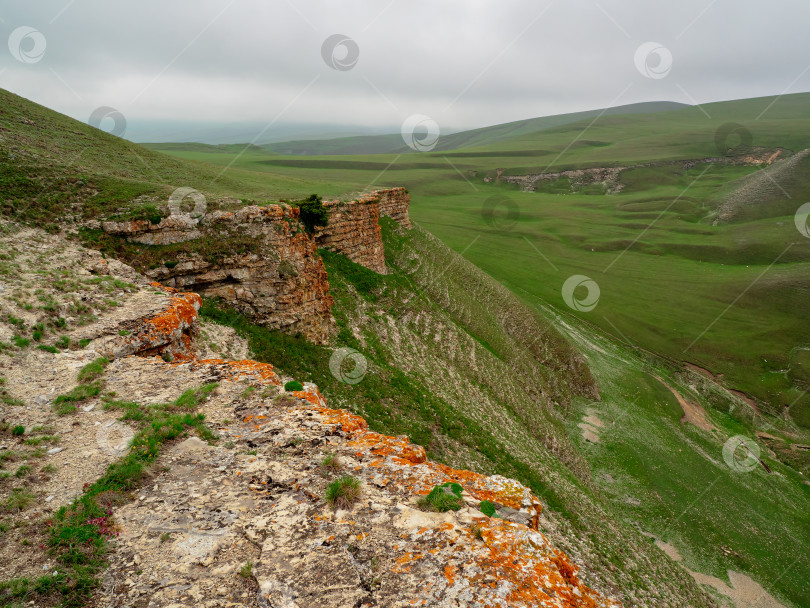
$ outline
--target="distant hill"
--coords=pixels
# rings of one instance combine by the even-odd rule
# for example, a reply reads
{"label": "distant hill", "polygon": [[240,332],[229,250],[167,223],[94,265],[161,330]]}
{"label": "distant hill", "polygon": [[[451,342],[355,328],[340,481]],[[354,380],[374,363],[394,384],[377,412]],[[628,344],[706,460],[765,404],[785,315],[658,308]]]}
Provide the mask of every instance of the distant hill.
{"label": "distant hill", "polygon": [[[435,150],[442,151],[481,146],[499,142],[518,136],[585,120],[591,120],[601,115],[645,114],[677,110],[691,106],[675,102],[662,101],[631,104],[609,108],[527,119],[464,131],[441,136]],[[341,155],[403,153],[412,152],[404,143],[400,133],[382,135],[362,136],[315,140],[302,140],[268,144],[264,148],[276,153],[290,155]]]}

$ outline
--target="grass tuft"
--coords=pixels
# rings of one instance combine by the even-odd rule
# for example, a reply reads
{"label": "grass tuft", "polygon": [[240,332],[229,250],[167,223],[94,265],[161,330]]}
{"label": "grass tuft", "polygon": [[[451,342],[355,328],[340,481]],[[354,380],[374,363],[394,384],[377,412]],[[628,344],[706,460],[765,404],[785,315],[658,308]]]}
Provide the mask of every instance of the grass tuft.
{"label": "grass tuft", "polygon": [[106,367],[109,363],[109,359],[102,357],[96,359],[82,368],[79,373],[77,379],[80,383],[85,384],[95,381],[103,375]]}
{"label": "grass tuft", "polygon": [[426,511],[445,512],[450,510],[457,511],[464,507],[465,504],[461,496],[463,490],[462,486],[456,483],[449,482],[435,486],[428,495],[419,500],[419,507]]}
{"label": "grass tuft", "polygon": [[334,453],[329,453],[320,461],[319,469],[322,474],[331,473],[336,473],[342,468],[342,464],[338,455]]}
{"label": "grass tuft", "polygon": [[360,480],[352,476],[344,476],[328,484],[325,495],[325,500],[335,509],[349,509],[358,499],[361,493],[361,484]]}

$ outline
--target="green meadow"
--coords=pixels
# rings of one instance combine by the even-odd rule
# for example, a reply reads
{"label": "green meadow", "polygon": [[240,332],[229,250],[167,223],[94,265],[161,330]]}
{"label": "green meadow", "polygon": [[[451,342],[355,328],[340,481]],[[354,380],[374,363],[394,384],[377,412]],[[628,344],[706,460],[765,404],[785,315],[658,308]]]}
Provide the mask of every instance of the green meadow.
{"label": "green meadow", "polygon": [[[717,103],[665,112],[596,116],[506,138],[496,131],[483,146],[417,153],[404,149],[394,154],[284,156],[259,147],[158,144],[149,147],[174,156],[266,176],[280,185],[277,198],[296,194],[282,180],[301,182],[327,196],[342,196],[384,185],[404,185],[411,191],[413,219],[523,298],[537,297],[557,310],[566,307],[560,290],[568,276],[585,274],[598,284],[601,296],[595,310],[577,313],[581,320],[622,341],[675,362],[690,362],[711,370],[729,387],[755,396],[772,415],[788,413],[797,424],[810,427],[810,398],[805,391],[810,381],[810,318],[801,312],[810,301],[810,240],[797,231],[793,216],[800,205],[810,199],[809,163],[804,160],[774,194],[765,194],[755,213],[729,223],[715,224],[718,206],[743,178],[762,169],[756,166],[703,162],[687,168],[679,161],[718,158],[749,144],[755,150],[784,150],[785,156],[810,147],[810,94]],[[606,195],[599,186],[576,189],[565,178],[545,185],[537,192],[522,192],[514,185],[496,181],[496,168],[510,175],[593,167],[633,167],[620,173],[622,192]],[[718,130],[729,123],[743,127],[725,129],[731,134],[718,143]]]}

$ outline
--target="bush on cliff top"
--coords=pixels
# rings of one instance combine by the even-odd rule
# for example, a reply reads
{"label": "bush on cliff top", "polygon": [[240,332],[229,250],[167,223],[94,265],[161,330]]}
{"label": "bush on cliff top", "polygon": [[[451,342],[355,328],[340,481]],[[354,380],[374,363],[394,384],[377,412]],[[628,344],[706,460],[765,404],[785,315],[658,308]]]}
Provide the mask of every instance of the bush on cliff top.
{"label": "bush on cliff top", "polygon": [[301,382],[295,381],[288,381],[284,386],[285,391],[291,392],[294,391],[302,391],[304,388]]}
{"label": "bush on cliff top", "polygon": [[300,210],[300,221],[304,224],[306,231],[310,234],[314,232],[316,227],[324,227],[328,225],[329,220],[327,211],[323,204],[322,199],[318,194],[312,194],[303,200],[296,203]]}

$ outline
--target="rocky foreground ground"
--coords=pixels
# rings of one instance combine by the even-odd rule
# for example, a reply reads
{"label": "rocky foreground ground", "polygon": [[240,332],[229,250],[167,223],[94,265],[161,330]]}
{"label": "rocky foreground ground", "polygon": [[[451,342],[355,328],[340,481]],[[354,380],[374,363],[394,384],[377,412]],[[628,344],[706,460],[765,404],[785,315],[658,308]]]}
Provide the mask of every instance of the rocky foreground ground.
{"label": "rocky foreground ground", "polygon": [[[314,384],[288,391],[270,364],[220,359],[216,352],[244,352],[244,346],[230,330],[199,324],[200,298],[152,285],[128,267],[44,233],[3,226],[0,302],[0,374],[3,378],[0,503],[3,507],[0,580],[41,578],[65,569],[46,536],[57,509],[81,497],[111,464],[146,446],[137,439],[150,429],[143,420],[158,404],[175,403],[178,409],[190,389],[201,396],[192,413],[204,415],[204,423],[166,442],[137,485],[107,498],[107,517],[83,523],[101,530],[109,551],[89,603],[98,607],[343,606],[619,606],[580,583],[577,568],[538,531],[542,506],[530,490],[514,480],[453,469],[427,460],[424,450],[404,437],[389,437],[369,431],[364,419],[342,410],[330,409]],[[458,510],[430,511],[423,500],[436,486],[454,481],[463,488]],[[347,476],[357,480],[357,494],[330,503],[329,484]],[[92,382],[80,379],[89,363],[107,360]],[[48,595],[19,595],[22,605],[47,605]],[[16,588],[0,585],[0,602],[6,602]],[[497,510],[491,518],[482,512],[484,500]]]}

